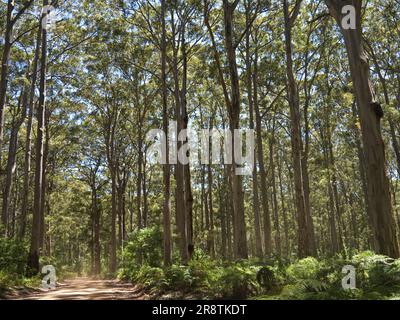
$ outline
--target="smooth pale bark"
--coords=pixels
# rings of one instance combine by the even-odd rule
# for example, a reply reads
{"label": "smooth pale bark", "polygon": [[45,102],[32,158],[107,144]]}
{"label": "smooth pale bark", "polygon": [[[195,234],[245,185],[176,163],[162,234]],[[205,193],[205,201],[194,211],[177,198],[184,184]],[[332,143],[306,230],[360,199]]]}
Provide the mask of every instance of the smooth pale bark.
{"label": "smooth pale bark", "polygon": [[[373,244],[374,250],[378,253],[387,255],[394,258],[400,257],[400,252],[395,220],[393,213],[390,191],[390,186],[386,168],[385,148],[381,130],[381,120],[383,116],[383,112],[381,106],[375,101],[375,95],[371,81],[368,60],[366,56],[362,34],[361,14],[362,8],[362,1],[348,0],[349,1],[329,0],[325,0],[331,14],[337,22],[344,38],[345,43],[348,56],[355,96],[359,107],[362,137],[364,147],[368,194],[368,214],[373,236]],[[349,29],[345,30],[342,25],[342,9],[344,5],[353,5],[356,10],[356,29]]]}

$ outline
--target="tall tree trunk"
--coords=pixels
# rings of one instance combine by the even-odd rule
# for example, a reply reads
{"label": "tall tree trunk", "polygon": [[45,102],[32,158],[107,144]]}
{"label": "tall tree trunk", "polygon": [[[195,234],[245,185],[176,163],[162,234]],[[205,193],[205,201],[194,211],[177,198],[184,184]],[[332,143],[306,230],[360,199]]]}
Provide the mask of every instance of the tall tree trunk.
{"label": "tall tree trunk", "polygon": [[165,155],[167,162],[163,167],[164,198],[163,209],[163,245],[164,253],[163,258],[165,267],[171,266],[172,260],[171,235],[170,206],[170,172],[169,157],[168,134],[168,102],[166,64],[167,54],[166,31],[165,15],[166,11],[166,0],[161,0],[162,39],[161,40],[161,67],[162,89],[163,120],[163,128],[166,140],[165,147]]}
{"label": "tall tree trunk", "polygon": [[117,245],[116,229],[117,211],[118,211],[117,204],[117,175],[115,165],[113,162],[110,167],[111,181],[112,196],[111,203],[112,201],[111,216],[111,233],[110,248],[109,271],[112,274],[116,272],[117,266],[117,259],[116,255]]}
{"label": "tall tree trunk", "polygon": [[[7,92],[7,87],[9,71],[9,62],[11,50],[13,44],[12,40],[13,34],[13,30],[16,23],[20,18],[25,11],[31,6],[34,0],[25,1],[25,2],[17,14],[14,17],[13,14],[15,7],[15,0],[8,0],[7,4],[6,21],[4,39],[3,52],[1,62],[0,87],[0,150],[1,152],[3,146],[4,132],[4,121],[5,111]],[[0,164],[1,162],[2,153],[0,152]]]}
{"label": "tall tree trunk", "polygon": [[[41,51],[40,68],[40,93],[37,112],[37,139],[36,143],[35,178],[33,213],[31,240],[30,249],[28,260],[28,272],[32,274],[37,274],[39,271],[39,261],[41,238],[41,206],[43,179],[43,157],[44,147],[43,143],[44,137],[46,106],[45,104],[46,100],[46,86],[47,52],[47,33],[46,29],[42,28]],[[43,6],[49,5],[47,0],[43,0]],[[46,17],[46,11],[42,15],[41,21]]]}
{"label": "tall tree trunk", "polygon": [[[260,208],[258,187],[257,170],[257,165],[255,165],[252,174],[253,198],[254,224],[255,238],[256,256],[262,259],[263,253],[262,242],[261,238],[260,217]],[[246,35],[246,62],[247,88],[247,92],[249,108],[249,114],[250,130],[254,130],[254,110],[253,97],[252,74],[252,63],[250,51],[250,36],[251,28],[248,28]],[[250,25],[250,1],[247,1],[246,10],[246,25]]]}
{"label": "tall tree trunk", "polygon": [[205,165],[201,165],[201,204],[200,223],[200,231],[203,232],[205,228],[205,222],[206,216],[205,212],[207,204],[206,205],[205,186]]}
{"label": "tall tree trunk", "polygon": [[228,164],[225,168],[225,174],[226,180],[228,183],[225,189],[227,196],[226,198],[228,205],[226,209],[227,215],[226,214],[227,224],[227,236],[228,244],[227,248],[228,252],[228,258],[231,259],[234,257],[233,246],[234,246],[233,239],[233,232],[234,216],[233,205],[231,189],[231,175],[229,174],[231,169],[229,165]]}
{"label": "tall tree trunk", "polygon": [[278,169],[279,187],[280,195],[281,207],[283,218],[284,229],[285,235],[285,253],[286,257],[289,257],[290,253],[289,229],[289,225],[285,203],[285,199],[283,190],[283,186],[282,169],[281,161],[278,161]]}
{"label": "tall tree trunk", "polygon": [[[228,106],[228,110],[230,121],[230,129],[232,133],[232,154],[235,154],[233,134],[235,129],[239,129],[240,125],[239,121],[240,115],[240,94],[239,79],[236,58],[236,52],[234,43],[233,26],[233,15],[237,5],[237,3],[230,4],[228,0],[223,0],[224,14],[225,44],[229,69],[231,92],[230,105]],[[242,177],[236,174],[237,165],[235,161],[231,167],[232,194],[234,214],[234,249],[235,257],[239,259],[248,259],[248,253],[245,216]]]}
{"label": "tall tree trunk", "polygon": [[118,211],[118,218],[119,222],[118,225],[119,229],[118,236],[118,241],[119,241],[118,245],[123,248],[124,241],[126,240],[126,236],[125,213],[125,195],[126,191],[127,177],[126,168],[123,168],[121,173],[120,171],[118,175],[117,176],[118,183],[117,192],[118,196],[117,197],[118,205],[117,203]]}
{"label": "tall tree trunk", "polygon": [[[208,192],[207,196],[208,204],[208,210],[209,218],[207,222],[208,226],[207,233],[207,250],[211,257],[213,258],[215,257],[215,253],[214,224],[214,218],[213,195],[213,178],[211,166],[211,154],[209,159],[210,163],[207,167],[207,176]],[[212,131],[212,119],[210,119],[210,124],[211,122],[210,128]]]}
{"label": "tall tree trunk", "polygon": [[353,121],[354,125],[352,127],[354,136],[354,140],[357,148],[358,163],[358,167],[360,174],[360,178],[362,186],[363,194],[364,205],[367,210],[368,202],[368,192],[366,176],[366,171],[364,151],[362,145],[360,134],[360,130],[358,128],[355,124],[359,121],[359,111],[356,104],[355,99],[351,106],[352,110]]}
{"label": "tall tree trunk", "polygon": [[226,207],[225,203],[226,203],[225,184],[225,177],[221,178],[221,175],[219,175],[218,185],[219,197],[219,208],[221,219],[220,217],[221,229],[221,255],[223,259],[227,259],[227,218]]}
{"label": "tall tree trunk", "polygon": [[20,227],[18,236],[21,241],[25,236],[27,215],[28,209],[30,176],[31,166],[32,135],[32,130],[33,120],[35,101],[35,91],[37,78],[38,68],[38,61],[40,53],[42,32],[40,26],[37,33],[36,46],[34,58],[32,64],[32,70],[30,87],[29,98],[29,106],[28,104],[29,112],[27,125],[26,132],[25,153],[23,177],[24,176],[22,196],[21,212]]}
{"label": "tall tree trunk", "polygon": [[143,147],[143,143],[141,135],[141,124],[139,124],[139,130],[140,134],[138,136],[138,159],[137,166],[138,164],[137,179],[137,192],[136,203],[137,209],[136,207],[137,213],[137,224],[138,230],[142,229],[143,227],[142,210],[141,204],[142,206],[142,181],[143,177],[142,173],[143,159],[143,155],[142,151]]}
{"label": "tall tree trunk", "polygon": [[[274,219],[275,237],[275,241],[276,253],[280,258],[282,253],[281,244],[281,238],[280,225],[279,216],[278,203],[276,186],[275,169],[274,149],[275,143],[275,125],[274,123],[272,137],[269,144],[270,158],[270,163],[272,191],[273,203]],[[274,121],[275,123],[275,118]]]}
{"label": "tall tree trunk", "polygon": [[328,136],[328,153],[331,171],[331,185],[334,201],[334,205],[336,215],[338,230],[338,240],[339,250],[342,250],[344,246],[344,237],[343,233],[345,230],[342,219],[342,210],[339,196],[338,185],[337,173],[335,165],[335,158],[333,152],[332,135],[329,129]]}
{"label": "tall tree trunk", "polygon": [[118,202],[118,176],[119,160],[116,155],[116,143],[115,138],[116,134],[116,124],[118,120],[118,111],[113,110],[107,121],[105,126],[106,132],[105,136],[108,167],[109,172],[111,177],[111,230],[109,250],[109,261],[108,270],[110,274],[114,274],[117,269],[117,230]]}
{"label": "tall tree trunk", "polygon": [[261,203],[263,212],[264,230],[264,248],[266,256],[270,256],[272,252],[272,236],[268,194],[267,179],[267,175],[265,167],[264,158],[264,152],[262,134],[262,122],[260,109],[258,99],[258,48],[256,48],[255,53],[254,63],[253,80],[253,87],[254,93],[253,95],[255,111],[256,127],[256,134],[257,156],[257,161],[259,168],[261,187]]}
{"label": "tall tree trunk", "polygon": [[[225,80],[219,53],[212,28],[209,21],[209,16],[210,6],[209,1],[204,0],[204,21],[210,36],[214,53],[214,57],[218,72],[219,81],[223,90],[225,102],[229,117],[229,124],[232,135],[231,145],[233,146],[232,155],[234,155],[234,130],[239,129],[240,107],[240,95],[239,78],[236,59],[236,48],[234,43],[233,26],[233,14],[239,2],[238,0],[231,4],[228,0],[223,0],[224,22],[224,38],[230,82],[231,92],[229,95]],[[246,259],[248,255],[247,239],[245,217],[242,177],[235,174],[238,167],[236,163],[229,166],[230,172],[231,194],[233,210],[233,226],[234,256],[238,259]]]}
{"label": "tall tree trunk", "polygon": [[[147,184],[146,171],[146,167],[147,165],[146,160],[144,160],[142,169],[143,171],[143,223],[145,228],[149,227],[148,226],[148,201],[148,191]],[[146,155],[145,153],[144,159],[146,159]],[[149,181],[149,184],[151,184],[151,181]]]}
{"label": "tall tree trunk", "polygon": [[122,237],[123,245],[126,240],[127,240],[126,225],[126,189],[128,181],[128,176],[126,171],[125,169],[125,174],[123,182],[122,191],[121,201],[122,227]]}
{"label": "tall tree trunk", "polygon": [[98,205],[97,191],[96,186],[94,186],[93,193],[93,227],[94,231],[93,244],[93,252],[94,266],[93,273],[98,276],[101,272],[101,256],[100,233],[100,217],[101,213],[100,209]]}
{"label": "tall tree trunk", "polygon": [[[376,71],[377,74],[382,86],[385,102],[385,103],[389,107],[390,103],[389,93],[387,88],[386,79],[382,74],[381,69],[379,65],[378,60],[372,47],[368,42],[367,44],[369,48]],[[396,158],[397,164],[397,171],[400,176],[400,149],[399,142],[396,135],[396,127],[391,115],[389,113],[388,118],[388,119],[393,150]]]}
{"label": "tall tree trunk", "polygon": [[[186,221],[185,199],[184,166],[178,159],[175,169],[175,176],[176,186],[175,190],[176,204],[176,221],[179,237],[178,239],[180,250],[181,261],[184,265],[188,263],[189,257]],[[184,141],[181,141],[178,137],[183,128],[183,106],[180,88],[178,58],[178,46],[174,37],[172,40],[172,66],[174,85],[175,107],[175,116],[177,124],[176,143],[176,151],[179,153]],[[171,7],[171,21],[172,33],[176,35],[175,14]],[[179,26],[180,31],[179,35],[184,38],[184,25]]]}
{"label": "tall tree trunk", "polygon": [[[186,164],[184,167],[184,193],[186,229],[187,245],[188,255],[188,259],[191,259],[194,252],[194,246],[193,223],[193,197],[191,185],[191,180],[190,165]],[[183,76],[182,77],[181,101],[182,115],[182,129],[187,131],[189,122],[189,117],[187,107],[187,100],[186,96],[187,92],[187,66],[188,62],[187,51],[187,47],[185,35],[186,30],[185,27],[185,22],[182,22],[182,28],[181,45],[183,70],[182,71]]]}
{"label": "tall tree trunk", "polygon": [[21,92],[18,104],[18,112],[19,114],[15,115],[12,126],[10,139],[5,182],[3,193],[2,220],[5,227],[5,232],[6,236],[10,236],[9,227],[9,211],[10,207],[12,186],[13,182],[13,178],[16,168],[16,163],[18,144],[18,136],[19,130],[26,116],[27,104],[27,94],[28,88],[24,86],[21,90]]}
{"label": "tall tree trunk", "polygon": [[14,173],[13,194],[13,200],[11,212],[12,219],[11,230],[9,237],[13,239],[16,233],[17,219],[17,208],[19,200],[19,188],[18,177],[18,173],[16,173],[15,175]]}
{"label": "tall tree trunk", "polygon": [[[332,177],[330,157],[329,156],[327,138],[322,127],[320,133],[323,146],[323,152],[325,165],[327,172],[327,189],[328,197],[327,208],[329,224],[330,235],[331,239],[330,243],[331,247],[331,252],[333,255],[339,252],[339,243],[337,231],[337,223],[335,215],[335,203],[333,194]],[[329,122],[326,122],[324,125],[325,129],[329,127]],[[329,117],[329,115],[326,116]]]}
{"label": "tall tree trunk", "polygon": [[[309,69],[310,61],[310,57],[309,48],[312,35],[313,31],[313,24],[310,22],[307,36],[306,49],[304,55],[305,66],[304,67],[304,77],[303,86],[305,99],[303,111],[304,119],[304,148],[302,142],[302,172],[304,196],[307,219],[309,221],[308,228],[309,245],[311,246],[311,251],[316,253],[316,246],[314,225],[311,213],[310,196],[310,186],[309,177],[308,164],[310,145],[310,136],[309,111],[311,96],[311,89],[313,86],[316,77],[315,76],[318,71],[316,70],[313,77],[311,81],[308,80]],[[312,13],[315,15],[315,12]]]}
{"label": "tall tree trunk", "polygon": [[[362,1],[356,0],[349,1],[346,3],[336,0],[325,0],[331,14],[336,20],[342,32],[348,55],[355,96],[360,110],[360,116],[362,137],[366,161],[366,168],[368,188],[368,212],[373,234],[373,242],[374,248],[377,253],[384,254],[394,258],[398,258],[400,253],[395,220],[393,214],[390,191],[389,182],[386,169],[385,148],[381,130],[381,120],[383,116],[383,112],[381,107],[375,100],[375,96],[370,77],[368,60],[365,53],[362,35],[361,13],[362,9]],[[347,4],[352,4],[356,12],[356,29],[344,29],[342,23],[342,7]]]}
{"label": "tall tree trunk", "polygon": [[300,258],[314,255],[315,253],[311,235],[312,233],[312,226],[311,217],[307,212],[306,197],[304,187],[304,163],[302,163],[302,141],[300,119],[300,105],[298,88],[293,69],[292,46],[292,31],[293,25],[298,15],[301,1],[297,0],[294,8],[290,14],[288,1],[284,0],[285,34],[286,67],[287,81],[287,91],[290,110],[291,128],[291,135],[292,151],[294,175],[294,180],[296,200],[298,231],[298,255]]}
{"label": "tall tree trunk", "polygon": [[40,214],[41,220],[40,227],[41,225],[40,234],[40,249],[45,249],[44,243],[45,239],[45,216],[46,198],[48,186],[47,178],[48,174],[47,173],[49,149],[50,136],[49,131],[49,125],[50,113],[47,108],[45,112],[45,137],[43,149],[43,158],[42,181],[42,190],[41,195]]}
{"label": "tall tree trunk", "polygon": [[[13,0],[8,0],[7,6],[6,21],[6,25],[4,37],[4,41],[2,59],[1,65],[0,86],[0,152],[3,146],[4,126],[4,117],[6,102],[7,90],[9,62],[11,49],[12,45],[12,38],[14,23],[12,17],[13,10],[15,5]],[[0,164],[1,162],[1,152],[0,153]],[[3,225],[5,222],[3,220]]]}

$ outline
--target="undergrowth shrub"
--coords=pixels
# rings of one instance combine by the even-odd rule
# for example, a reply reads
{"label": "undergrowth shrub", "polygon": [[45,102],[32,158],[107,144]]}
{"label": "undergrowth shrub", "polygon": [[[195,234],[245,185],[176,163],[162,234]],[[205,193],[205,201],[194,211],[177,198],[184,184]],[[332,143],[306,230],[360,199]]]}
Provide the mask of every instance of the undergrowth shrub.
{"label": "undergrowth shrub", "polygon": [[16,286],[36,287],[40,285],[41,279],[39,275],[31,278],[25,277],[25,269],[27,260],[28,250],[23,242],[12,239],[5,239],[4,237],[0,237],[0,295],[4,293],[8,288]]}
{"label": "undergrowth shrub", "polygon": [[140,269],[142,265],[153,267],[161,267],[162,255],[161,249],[162,247],[162,235],[160,230],[156,226],[151,228],[147,228],[136,231],[129,235],[128,240],[121,254],[121,267],[118,273],[118,277],[127,280],[133,280]]}
{"label": "undergrowth shrub", "polygon": [[393,288],[400,286],[400,260],[395,260],[382,255],[377,255],[370,251],[366,251],[354,256],[350,263],[355,266],[357,273],[357,286],[367,291],[372,291],[378,289],[388,292]]}
{"label": "undergrowth shrub", "polygon": [[153,267],[146,265],[145,265],[141,267],[132,280],[143,285],[147,288],[151,289],[152,288],[163,288],[167,284],[166,281],[165,275],[163,269],[157,267]]}
{"label": "undergrowth shrub", "polygon": [[219,281],[223,273],[223,269],[218,263],[218,262],[212,259],[207,255],[202,252],[201,250],[197,250],[195,254],[195,258],[189,262],[189,272],[191,276],[192,280],[192,285],[195,284],[197,291],[203,292],[208,294],[211,292],[218,292]]}
{"label": "undergrowth shrub", "polygon": [[27,259],[27,251],[22,242],[18,241],[14,239],[6,239],[0,236],[0,271],[4,271],[10,274],[21,275],[25,272],[24,271]]}
{"label": "undergrowth shrub", "polygon": [[[370,251],[366,251],[355,255],[351,258],[346,258],[339,256],[333,258],[320,260],[313,258],[305,258],[291,265],[287,269],[287,282],[282,291],[281,298],[296,299],[380,299],[393,296],[400,293],[400,260],[395,260],[382,255],[378,255]],[[342,280],[345,275],[342,272],[342,268],[347,265],[354,266],[356,271],[356,289],[350,290],[344,290],[342,287]]]}
{"label": "undergrowth shrub", "polygon": [[[130,264],[126,264],[120,273],[127,276],[132,281],[143,285],[149,289],[161,291],[178,291],[182,293],[192,293],[206,299],[245,299],[250,297],[265,299],[294,299],[298,300],[311,299],[372,299],[393,298],[400,295],[400,260],[394,260],[387,257],[369,252],[362,252],[352,257],[339,255],[319,260],[312,257],[305,258],[291,264],[285,265],[280,261],[270,261],[266,264],[259,261],[248,260],[237,262],[225,262],[212,259],[200,250],[196,250],[194,257],[187,266],[173,265],[165,270],[157,265],[150,265],[148,259],[140,268],[136,262],[135,250],[126,250],[125,254],[132,257]],[[356,290],[343,290],[342,285],[342,280],[344,276],[341,269],[346,265],[353,265],[356,270]],[[257,275],[260,270],[264,270],[268,277],[268,285],[259,282]]]}
{"label": "undergrowth shrub", "polygon": [[257,272],[259,269],[259,267],[249,264],[245,262],[239,262],[231,265],[225,268],[223,273],[220,279],[221,290],[222,296],[229,298],[236,299],[244,299],[251,295],[257,295],[261,290],[261,288],[257,281]]}

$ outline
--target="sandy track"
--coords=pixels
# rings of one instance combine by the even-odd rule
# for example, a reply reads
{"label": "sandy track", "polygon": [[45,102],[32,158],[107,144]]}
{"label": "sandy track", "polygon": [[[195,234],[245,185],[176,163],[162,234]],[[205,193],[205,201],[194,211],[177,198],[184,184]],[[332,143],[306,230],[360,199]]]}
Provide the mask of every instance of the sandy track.
{"label": "sandy track", "polygon": [[62,283],[58,284],[57,288],[53,290],[46,290],[42,289],[38,292],[8,297],[9,299],[18,300],[143,300],[147,297],[142,290],[133,286],[132,284],[115,280],[97,280],[86,278],[78,278],[70,280],[66,280]]}

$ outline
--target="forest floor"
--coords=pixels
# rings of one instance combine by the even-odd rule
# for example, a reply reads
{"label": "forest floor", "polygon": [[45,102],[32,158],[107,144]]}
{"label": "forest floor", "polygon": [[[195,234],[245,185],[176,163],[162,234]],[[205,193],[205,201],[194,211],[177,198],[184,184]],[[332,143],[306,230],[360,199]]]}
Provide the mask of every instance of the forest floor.
{"label": "forest floor", "polygon": [[56,288],[52,290],[39,289],[35,290],[20,290],[16,289],[10,292],[6,295],[6,299],[19,300],[145,300],[151,298],[139,287],[134,286],[130,283],[124,282],[117,280],[99,280],[88,278],[74,278],[76,279],[65,280],[61,283],[58,283]]}

